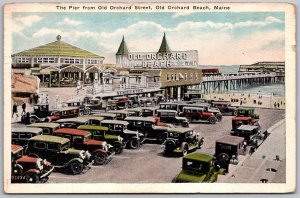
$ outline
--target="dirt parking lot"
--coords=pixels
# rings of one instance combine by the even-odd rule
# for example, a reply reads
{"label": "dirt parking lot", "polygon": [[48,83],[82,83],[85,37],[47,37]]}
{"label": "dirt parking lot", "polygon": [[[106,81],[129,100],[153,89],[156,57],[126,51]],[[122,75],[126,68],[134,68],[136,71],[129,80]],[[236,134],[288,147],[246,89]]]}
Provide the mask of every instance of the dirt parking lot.
{"label": "dirt parking lot", "polygon": [[[181,157],[165,157],[162,152],[163,151],[160,145],[148,143],[143,145],[140,149],[136,150],[125,149],[122,154],[114,156],[112,160],[109,164],[102,166],[94,166],[86,172],[80,175],[67,175],[57,172],[52,173],[48,181],[50,183],[154,183],[166,183],[171,182],[172,178],[181,171]],[[195,152],[214,154],[214,145],[217,138],[223,135],[230,133],[232,116],[224,116],[222,121],[214,125],[206,124],[191,124],[191,128],[205,138],[203,148]],[[274,124],[284,118],[284,110],[260,109],[256,109],[256,112],[260,114],[260,123],[262,127],[262,130],[266,130]]]}

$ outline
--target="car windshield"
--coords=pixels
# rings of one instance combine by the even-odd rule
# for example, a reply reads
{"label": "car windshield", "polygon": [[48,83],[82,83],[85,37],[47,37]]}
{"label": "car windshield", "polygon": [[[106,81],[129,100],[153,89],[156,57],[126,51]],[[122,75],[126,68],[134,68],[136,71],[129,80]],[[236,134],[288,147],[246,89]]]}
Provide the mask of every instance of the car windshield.
{"label": "car windshield", "polygon": [[178,138],[180,136],[178,135],[180,134],[176,133],[169,132],[168,137],[171,138]]}
{"label": "car windshield", "polygon": [[91,139],[91,134],[88,134],[90,135],[86,135],[84,138],[84,141],[87,141]]}
{"label": "car windshield", "polygon": [[70,143],[68,142],[62,145],[61,146],[61,150],[64,151],[69,149],[70,147]]}
{"label": "car windshield", "polygon": [[183,165],[183,169],[186,170],[201,172],[205,172],[207,168],[207,166],[208,164],[204,162],[191,160],[184,160]]}

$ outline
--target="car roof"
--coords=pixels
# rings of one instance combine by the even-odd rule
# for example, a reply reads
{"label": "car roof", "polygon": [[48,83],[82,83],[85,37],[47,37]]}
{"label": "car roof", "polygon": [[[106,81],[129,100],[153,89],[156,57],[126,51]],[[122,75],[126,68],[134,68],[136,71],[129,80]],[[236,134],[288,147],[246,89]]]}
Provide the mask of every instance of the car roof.
{"label": "car roof", "polygon": [[108,127],[102,126],[88,125],[81,125],[76,129],[85,130],[108,130]]}
{"label": "car roof", "polygon": [[157,109],[157,112],[170,112],[177,113],[177,111],[176,110],[162,109]]}
{"label": "car roof", "polygon": [[79,107],[75,106],[77,107],[73,107],[69,106],[71,107],[64,107],[57,109],[50,109],[50,111],[66,111],[70,110],[79,109]]}
{"label": "car roof", "polygon": [[247,116],[236,116],[231,119],[233,120],[248,120],[253,119],[251,117]]}
{"label": "car roof", "polygon": [[140,107],[142,111],[143,110],[153,110],[151,111],[159,109],[159,107]]}
{"label": "car roof", "polygon": [[211,103],[216,104],[231,104],[231,102],[229,101],[214,101]]}
{"label": "car roof", "polygon": [[252,107],[238,107],[238,110],[254,110],[254,108]]}
{"label": "car roof", "polygon": [[100,121],[104,120],[104,117],[102,117],[95,115],[84,115],[86,116],[81,116],[77,118],[83,118],[96,120]]}
{"label": "car roof", "polygon": [[186,106],[199,107],[209,107],[212,105],[208,103],[196,103],[194,104],[186,104]]}
{"label": "car roof", "polygon": [[67,122],[65,123],[71,122],[80,123],[84,123],[88,121],[89,121],[89,119],[84,117],[75,117],[77,118],[72,118],[60,119],[54,122],[61,123]]}
{"label": "car roof", "polygon": [[23,147],[19,145],[13,144],[11,146],[11,151],[12,153],[16,153],[24,149],[23,148]]}
{"label": "car roof", "polygon": [[39,134],[43,132],[43,129],[42,128],[30,127],[22,127],[18,128],[12,128],[11,132],[12,131],[14,133],[18,133],[25,132]]}
{"label": "car roof", "polygon": [[135,107],[137,108],[123,109],[126,111],[130,112],[134,112],[141,111],[141,108],[139,107]]}
{"label": "car roof", "polygon": [[216,141],[217,143],[221,143],[233,145],[237,145],[245,140],[243,139],[245,138],[241,137],[228,135],[224,135],[226,136],[223,136],[217,139]]}
{"label": "car roof", "polygon": [[183,159],[193,160],[206,162],[209,163],[213,158],[213,156],[207,154],[199,153],[194,152],[194,153],[189,154],[183,157]]}
{"label": "car roof", "polygon": [[239,130],[251,131],[255,129],[259,128],[259,126],[251,125],[242,125],[237,128]]}
{"label": "car roof", "polygon": [[171,104],[178,105],[178,103],[176,102],[163,102],[159,104],[162,105],[166,105]]}
{"label": "car roof", "polygon": [[67,102],[66,100],[67,105],[69,103],[73,103],[84,102],[82,101],[81,100],[77,98],[78,99],[69,99]]}
{"label": "car roof", "polygon": [[126,121],[118,120],[104,120],[100,122],[102,123],[100,124],[106,124],[104,123],[113,124],[119,124],[126,125],[130,124]]}
{"label": "car roof", "polygon": [[128,114],[128,111],[124,110],[110,110],[112,111],[108,111],[108,113],[112,113],[119,114],[117,113],[124,114]]}
{"label": "car roof", "polygon": [[202,107],[188,106],[184,106],[183,109],[191,109],[204,110]]}
{"label": "car roof", "polygon": [[144,121],[153,122],[154,124],[155,120],[156,119],[149,117],[143,117],[133,116],[129,116],[125,118],[125,121]]}
{"label": "car roof", "polygon": [[57,133],[75,135],[85,136],[89,134],[90,134],[90,132],[85,130],[74,129],[70,128],[61,128],[56,130],[52,133],[54,134]]}
{"label": "car roof", "polygon": [[48,135],[37,135],[39,136],[35,136],[29,139],[29,141],[36,141],[51,142],[55,143],[64,144],[70,141],[69,140],[68,138],[64,138],[56,136]]}
{"label": "car roof", "polygon": [[46,128],[44,127],[51,128],[56,128],[60,126],[58,123],[34,123],[26,126],[29,127],[37,127]]}
{"label": "car roof", "polygon": [[93,116],[106,117],[116,117],[116,114],[112,113],[108,113],[104,112],[102,113],[92,114]]}
{"label": "car roof", "polygon": [[190,128],[180,127],[176,128],[174,127],[172,128],[168,128],[167,130],[168,132],[177,133],[185,133],[186,132],[194,130]]}

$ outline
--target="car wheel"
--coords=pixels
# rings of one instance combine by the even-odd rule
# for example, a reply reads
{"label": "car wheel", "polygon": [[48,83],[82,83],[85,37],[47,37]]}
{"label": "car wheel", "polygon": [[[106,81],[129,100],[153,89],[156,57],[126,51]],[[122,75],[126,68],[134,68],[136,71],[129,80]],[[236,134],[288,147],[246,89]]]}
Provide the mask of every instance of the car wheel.
{"label": "car wheel", "polygon": [[71,163],[70,166],[70,170],[73,175],[80,174],[83,170],[83,164],[77,161],[75,161]]}
{"label": "car wheel", "polygon": [[36,123],[36,119],[34,118],[29,118],[29,123],[31,124]]}
{"label": "car wheel", "polygon": [[96,152],[93,157],[94,157],[95,166],[96,165],[101,165],[105,164],[106,160],[106,154],[105,153],[97,152]]}
{"label": "car wheel", "polygon": [[39,176],[35,173],[27,173],[25,176],[25,183],[38,183],[39,181]]}
{"label": "car wheel", "polygon": [[189,126],[188,122],[183,122],[182,125],[184,127],[189,127]]}
{"label": "car wheel", "polygon": [[163,133],[158,139],[158,142],[161,144],[166,141],[167,137],[167,133]]}
{"label": "car wheel", "polygon": [[121,144],[118,144],[114,145],[114,150],[116,154],[121,154],[123,150],[123,148]]}
{"label": "car wheel", "polygon": [[138,148],[140,144],[138,140],[136,139],[131,139],[129,143],[130,148],[135,149],[137,149]]}
{"label": "car wheel", "polygon": [[15,164],[13,168],[12,169],[12,175],[16,176],[21,175],[23,171],[23,167],[19,164]]}
{"label": "car wheel", "polygon": [[209,121],[211,124],[215,124],[217,120],[215,117],[211,117],[210,119],[209,117]]}
{"label": "car wheel", "polygon": [[216,117],[219,123],[220,122],[222,121],[222,115],[217,115]]}
{"label": "car wheel", "polygon": [[185,146],[182,152],[182,156],[186,156],[188,153],[188,148],[189,147]]}

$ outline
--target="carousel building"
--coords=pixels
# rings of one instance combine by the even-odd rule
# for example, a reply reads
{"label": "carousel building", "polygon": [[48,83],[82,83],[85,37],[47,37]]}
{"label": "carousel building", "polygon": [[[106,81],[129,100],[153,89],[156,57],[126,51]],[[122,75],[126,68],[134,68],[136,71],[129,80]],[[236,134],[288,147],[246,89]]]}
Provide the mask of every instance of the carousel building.
{"label": "carousel building", "polygon": [[102,83],[102,72],[104,69],[103,63],[104,57],[98,55],[67,43],[61,40],[61,36],[57,35],[56,41],[40,46],[17,53],[12,55],[12,65],[13,73],[34,75],[40,78],[40,86],[51,87],[75,86],[79,84],[91,84],[95,81]]}

